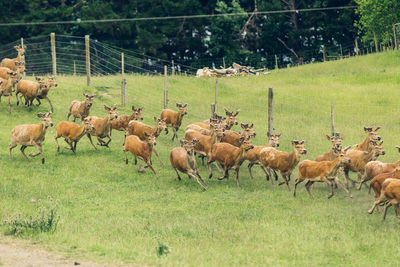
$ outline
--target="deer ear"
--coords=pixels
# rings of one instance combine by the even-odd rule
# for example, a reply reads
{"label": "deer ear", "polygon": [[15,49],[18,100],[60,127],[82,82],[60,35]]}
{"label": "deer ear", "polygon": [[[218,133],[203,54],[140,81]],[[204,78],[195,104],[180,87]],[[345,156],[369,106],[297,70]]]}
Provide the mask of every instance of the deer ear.
{"label": "deer ear", "polygon": [[254,127],[254,123],[253,122],[250,126],[250,128],[253,128]]}
{"label": "deer ear", "polygon": [[382,126],[380,126],[376,127],[377,128],[373,131],[378,131],[381,127]]}
{"label": "deer ear", "polygon": [[371,132],[372,130],[372,128],[370,127],[364,127],[364,131],[367,132]]}
{"label": "deer ear", "polygon": [[237,116],[239,114],[240,110],[239,108],[234,115],[235,116]]}
{"label": "deer ear", "polygon": [[133,112],[134,111],[136,110],[133,104],[131,108]]}
{"label": "deer ear", "polygon": [[399,154],[400,152],[400,146],[396,146],[396,149],[397,147]]}
{"label": "deer ear", "polygon": [[187,107],[187,103],[185,103],[183,107]]}
{"label": "deer ear", "polygon": [[378,144],[381,145],[382,145],[384,141],[383,140]]}
{"label": "deer ear", "polygon": [[248,124],[241,123],[241,128],[245,129],[246,128],[248,127]]}
{"label": "deer ear", "polygon": [[36,115],[40,118],[44,117],[45,114],[43,113],[39,113]]}
{"label": "deer ear", "polygon": [[331,137],[328,135],[325,136],[328,138],[326,139],[331,140]]}
{"label": "deer ear", "polygon": [[300,144],[304,144],[305,142],[305,140],[302,140],[298,143]]}
{"label": "deer ear", "polygon": [[279,137],[278,138],[281,136],[281,133],[275,136]]}
{"label": "deer ear", "polygon": [[184,142],[183,140],[180,140],[180,144],[182,148],[183,147],[185,143]]}
{"label": "deer ear", "polygon": [[105,110],[110,111],[111,109],[111,108],[104,104],[104,106]]}
{"label": "deer ear", "polygon": [[350,149],[351,147],[352,146],[348,146],[344,148],[343,151],[346,151]]}
{"label": "deer ear", "polygon": [[154,121],[157,122],[158,122],[158,118],[156,117],[154,117]]}
{"label": "deer ear", "polygon": [[116,110],[117,108],[117,104],[114,104],[113,106],[113,110]]}
{"label": "deer ear", "polygon": [[176,106],[179,107],[182,105],[180,103],[176,103]]}

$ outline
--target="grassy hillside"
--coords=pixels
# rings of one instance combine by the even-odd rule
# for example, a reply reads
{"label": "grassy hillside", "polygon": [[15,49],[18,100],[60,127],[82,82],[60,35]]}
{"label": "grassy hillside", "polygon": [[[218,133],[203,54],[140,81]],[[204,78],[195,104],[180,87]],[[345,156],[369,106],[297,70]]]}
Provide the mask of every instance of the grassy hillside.
{"label": "grassy hillside", "polygon": [[[57,154],[54,139],[55,127],[49,129],[43,149],[46,161],[43,166],[38,157],[27,163],[18,148],[14,149],[12,162],[7,156],[11,129],[16,125],[26,123],[39,123],[36,113],[50,109],[46,101],[39,107],[26,108],[17,105],[12,97],[12,115],[8,114],[4,98],[0,105],[2,125],[0,133],[0,163],[3,174],[0,178],[0,221],[5,220],[15,213],[34,214],[40,200],[50,196],[59,201],[60,224],[54,233],[44,233],[27,236],[51,250],[104,262],[132,262],[153,265],[214,265],[334,265],[397,264],[400,238],[398,232],[399,222],[392,209],[382,224],[380,214],[369,215],[366,211],[372,204],[372,197],[364,189],[360,192],[352,190],[355,199],[350,199],[339,189],[332,199],[327,200],[328,188],[323,184],[313,185],[314,200],[309,199],[303,184],[299,185],[296,199],[287,188],[267,183],[259,167],[254,166],[255,180],[249,178],[246,161],[240,171],[241,188],[237,188],[232,172],[230,180],[210,180],[208,190],[203,193],[195,182],[187,179],[177,181],[175,173],[169,165],[169,151],[178,144],[170,140],[172,136],[160,135],[157,147],[165,166],[154,160],[154,166],[160,178],[156,179],[150,172],[137,173],[132,161],[125,166],[122,150],[123,132],[114,132],[110,148],[99,147],[95,152],[85,136],[78,145],[76,157],[68,149]],[[282,133],[280,150],[291,151],[290,141],[294,139],[305,140],[308,154],[302,158],[312,159],[330,149],[330,144],[324,136],[330,133],[330,102],[335,103],[335,127],[344,136],[344,146],[362,142],[365,137],[363,126],[383,126],[380,131],[387,154],[381,159],[388,162],[399,159],[395,146],[399,143],[400,120],[398,114],[398,100],[400,96],[400,52],[389,52],[380,54],[274,71],[269,76],[224,78],[219,80],[218,111],[222,114],[223,108],[240,109],[239,122],[254,123],[257,134],[253,144],[266,144],[267,118],[267,87],[274,87],[274,128]],[[69,104],[74,99],[83,99],[82,92],[96,93],[91,115],[105,116],[103,104],[120,103],[120,77],[94,77],[92,87],[86,87],[86,77],[58,76],[59,86],[49,93],[56,110],[52,116],[54,124],[65,120]],[[174,109],[176,102],[188,103],[188,113],[178,134],[182,138],[185,125],[208,118],[214,97],[215,80],[176,76],[168,77],[169,107]],[[119,114],[128,114],[132,105],[143,107],[144,122],[153,125],[153,116],[159,116],[163,103],[163,77],[128,75],[127,80],[127,106],[118,108]],[[161,244],[169,247],[169,254],[158,257],[156,249]],[[206,177],[206,167],[200,166],[200,172]],[[292,178],[291,187],[297,175],[297,169]],[[28,153],[36,150],[28,147]]]}

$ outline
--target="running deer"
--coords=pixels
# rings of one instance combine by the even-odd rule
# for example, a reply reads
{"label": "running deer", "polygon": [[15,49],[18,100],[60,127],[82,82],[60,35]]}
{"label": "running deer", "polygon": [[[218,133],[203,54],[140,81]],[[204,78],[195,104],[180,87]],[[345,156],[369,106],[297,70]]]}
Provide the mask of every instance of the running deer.
{"label": "running deer", "polygon": [[26,124],[17,126],[13,128],[12,133],[11,142],[9,148],[9,153],[10,161],[12,158],[12,149],[16,147],[19,143],[21,146],[21,152],[24,156],[27,161],[29,160],[24,151],[26,147],[31,146],[35,146],[39,151],[38,153],[28,155],[34,157],[41,154],[42,158],[42,165],[45,161],[42,151],[42,143],[44,142],[47,128],[53,126],[51,118],[50,119],[51,112],[46,113],[39,113],[38,117],[42,119],[41,123],[37,124]]}
{"label": "running deer", "polygon": [[53,106],[48,96],[49,91],[51,87],[56,87],[59,85],[56,83],[55,76],[49,76],[51,77],[47,77],[47,83],[46,81],[47,86],[41,90],[41,91],[36,97],[37,103],[38,101],[38,106],[42,104],[41,103],[40,99],[46,99],[49,103],[51,110],[52,113],[54,111]]}
{"label": "running deer", "polygon": [[133,106],[131,108],[132,110],[132,114],[130,115],[119,115],[117,119],[113,120],[111,125],[111,129],[114,129],[120,131],[126,131],[128,127],[129,122],[135,120],[143,120],[142,113],[143,108],[136,108]]}
{"label": "running deer", "polygon": [[[105,110],[107,111],[107,115],[103,118],[101,118],[94,116],[89,116],[87,117],[93,125],[94,129],[87,132],[87,135],[93,147],[97,150],[91,138],[91,135],[96,136],[100,146],[104,146],[108,147],[108,145],[111,141],[110,131],[111,125],[112,120],[116,119],[118,117],[116,109],[117,109],[117,104],[114,104],[113,108],[111,108],[106,105],[104,105]],[[109,140],[106,142],[101,139],[105,138],[106,136]]]}
{"label": "running deer", "polygon": [[[246,153],[245,159],[249,161],[248,168],[251,179],[253,179],[252,170],[251,170],[254,165],[260,165],[261,169],[264,171],[267,180],[271,180],[271,184],[273,184],[273,180],[271,176],[270,178],[265,168],[261,165],[260,164],[260,160],[261,152],[264,148],[269,147],[279,147],[279,139],[281,135],[282,134],[273,134],[267,133],[268,138],[268,142],[267,145],[263,146],[254,146],[254,148],[250,150]],[[276,180],[278,178],[274,170],[274,175]]]}
{"label": "running deer", "polygon": [[[141,122],[137,121],[130,121],[127,128],[125,135],[125,136],[134,135],[138,136],[144,142],[147,138],[145,134],[149,135],[153,134],[157,138],[160,134],[162,131],[167,129],[166,123],[164,119],[162,119],[154,117],[154,121],[156,122],[156,126],[154,127],[149,126]],[[153,147],[153,151],[160,163],[160,165],[164,165],[163,164],[156,150]]]}
{"label": "running deer", "polygon": [[371,142],[369,141],[376,142],[377,142],[381,140],[381,138],[378,133],[377,131],[382,127],[379,126],[374,129],[371,127],[364,127],[364,131],[368,134],[366,138],[363,143],[359,144],[355,146],[354,150],[369,151],[372,147],[373,146]]}
{"label": "running deer", "polygon": [[[240,111],[240,109],[237,110],[235,114],[233,111],[231,113],[225,106],[224,108],[225,112],[227,117],[225,118],[224,119],[224,126],[226,130],[230,130],[234,125],[238,125],[237,118],[238,115]],[[202,123],[204,123],[207,125],[211,124],[210,123],[210,120],[206,120]]]}
{"label": "running deer", "polygon": [[[380,174],[385,173],[389,173],[393,171],[398,167],[400,167],[400,160],[394,163],[384,163],[380,161],[372,161],[368,162],[365,166],[365,173],[363,178],[362,178],[358,187],[358,190],[360,190],[362,186],[362,184],[370,180]],[[400,146],[396,146],[396,147],[400,153]]]}
{"label": "running deer", "polygon": [[241,127],[243,130],[243,132],[241,133],[237,133],[233,131],[229,130],[225,130],[225,134],[221,140],[221,142],[228,143],[235,146],[239,147],[239,144],[237,143],[237,139],[238,141],[240,137],[249,138],[257,136],[254,130],[254,125],[253,123],[250,125],[242,123],[241,122]]}
{"label": "running deer", "polygon": [[[181,147],[177,147],[172,149],[170,153],[170,162],[177,175],[179,182],[181,179],[180,174],[179,176],[178,170],[181,172],[186,174],[200,185],[203,191],[206,190],[207,184],[201,176],[198,169],[197,163],[195,159],[194,151],[194,147],[198,144],[199,140],[195,138],[190,141],[185,140],[181,140]],[[201,179],[202,183],[198,180]]]}
{"label": "running deer", "polygon": [[399,220],[400,218],[400,211],[399,207],[400,199],[400,180],[398,179],[389,178],[384,181],[382,185],[382,189],[379,197],[374,203],[372,208],[368,211],[371,214],[376,206],[382,203],[386,203],[385,206],[382,216],[382,221],[385,220],[387,210],[390,206],[394,206],[396,216]]}
{"label": "running deer", "polygon": [[310,189],[314,182],[325,182],[331,187],[331,192],[328,199],[334,195],[333,186],[332,180],[344,190],[348,195],[351,199],[353,197],[350,192],[346,189],[340,181],[337,176],[339,169],[345,165],[351,162],[351,159],[346,155],[346,151],[351,147],[349,146],[344,149],[340,151],[338,155],[335,159],[327,161],[319,161],[321,162],[306,160],[302,161],[299,165],[298,177],[295,181],[294,187],[293,196],[296,196],[296,188],[298,184],[302,182],[306,179],[308,179],[307,184],[306,182],[305,187],[311,199],[313,199]]}
{"label": "running deer", "polygon": [[251,143],[250,140],[243,137],[241,137],[236,141],[240,144],[239,148],[228,143],[218,143],[213,146],[210,157],[208,159],[207,164],[209,168],[210,174],[210,179],[212,176],[212,171],[211,173],[210,163],[217,161],[224,166],[224,175],[218,178],[218,180],[229,179],[229,172],[228,174],[229,169],[234,169],[236,174],[236,180],[237,186],[240,186],[239,179],[239,170],[241,165],[245,159],[246,153],[254,147]]}
{"label": "running deer", "polygon": [[[181,125],[183,117],[187,114],[187,104],[183,104],[177,103],[176,105],[178,108],[178,112],[168,109],[163,109],[161,113],[161,119],[165,119],[167,126],[168,126],[172,127],[173,131],[173,135],[172,140],[173,141],[175,137],[178,142],[178,137],[177,132],[179,128]],[[168,135],[168,128],[166,132]]]}
{"label": "running deer", "polygon": [[344,175],[347,187],[349,187],[349,183],[350,181],[354,187],[356,181],[352,180],[349,176],[349,171],[356,172],[358,177],[358,181],[360,181],[364,173],[366,164],[371,161],[375,161],[379,155],[385,155],[385,152],[382,147],[383,141],[377,143],[373,141],[369,141],[372,146],[369,151],[353,150],[347,150],[347,156],[350,157],[351,161],[350,163],[345,165],[344,170]]}
{"label": "running deer", "polygon": [[16,96],[17,101],[17,105],[19,105],[19,101],[18,96],[20,94],[24,97],[26,106],[31,106],[34,99],[39,95],[40,95],[42,90],[46,90],[48,86],[44,79],[42,78],[36,77],[36,82],[28,80],[21,80],[17,83]]}
{"label": "running deer", "polygon": [[[131,152],[134,156],[135,160],[135,164],[137,164],[137,157],[143,160],[146,164],[145,168],[149,167],[158,179],[156,172],[152,166],[151,157],[152,152],[156,143],[156,137],[154,134],[148,135],[150,134],[145,133],[146,140],[142,141],[138,136],[134,135],[130,135],[126,138],[123,150],[125,157],[125,161],[128,165],[128,160],[126,152],[127,151]],[[137,172],[144,172],[144,169],[142,169],[140,163]]]}
{"label": "running deer", "polygon": [[95,130],[94,129],[93,124],[91,123],[89,119],[85,118],[82,122],[82,125],[79,125],[72,122],[67,121],[63,121],[57,124],[56,129],[56,134],[54,138],[56,142],[57,146],[57,152],[61,151],[60,150],[60,147],[57,139],[64,136],[65,142],[70,146],[65,148],[67,149],[71,149],[74,154],[76,154],[76,146],[78,141],[89,131]]}
{"label": "running deer", "polygon": [[331,150],[322,155],[320,155],[314,160],[318,162],[323,161],[330,161],[334,159],[340,154],[342,147],[342,141],[343,139],[337,134],[336,134],[332,136],[326,135],[326,136],[329,141],[331,141],[332,147],[331,145]]}
{"label": "running deer", "polygon": [[91,107],[93,103],[93,98],[96,96],[93,94],[85,94],[84,92],[83,96],[85,96],[85,101],[83,101],[73,100],[70,105],[68,115],[67,113],[67,117],[68,121],[71,114],[73,115],[73,120],[75,123],[76,118],[78,118],[82,120],[87,117],[89,116],[89,112]]}
{"label": "running deer", "polygon": [[374,201],[375,201],[372,207],[368,212],[371,214],[374,210],[378,202],[376,202],[379,198],[381,194],[382,188],[382,186],[386,179],[400,179],[400,168],[396,168],[395,170],[389,173],[383,173],[378,175],[371,180],[370,185],[370,189],[372,188],[374,192]]}
{"label": "running deer", "polygon": [[6,73],[9,75],[8,79],[6,79],[0,78],[0,99],[2,95],[3,96],[7,96],[8,106],[8,112],[11,113],[11,109],[10,98],[13,90],[13,86],[18,82],[18,79],[17,72],[12,71]]}
{"label": "running deer", "polygon": [[279,171],[281,175],[284,180],[284,182],[279,183],[279,185],[286,184],[290,191],[289,183],[291,174],[296,166],[299,162],[302,154],[303,155],[307,153],[304,145],[305,141],[292,140],[291,144],[292,142],[293,149],[292,153],[283,152],[271,147],[262,148],[259,160],[262,166],[267,168],[268,173],[271,178],[272,176],[270,172],[270,169],[277,171]]}

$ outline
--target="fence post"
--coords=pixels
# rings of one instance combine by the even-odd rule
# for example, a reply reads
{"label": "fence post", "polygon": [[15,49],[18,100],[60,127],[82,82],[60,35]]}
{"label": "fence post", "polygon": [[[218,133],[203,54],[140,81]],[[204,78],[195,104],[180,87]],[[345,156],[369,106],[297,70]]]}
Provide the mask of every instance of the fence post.
{"label": "fence post", "polygon": [[276,54],[275,57],[275,69],[276,69],[280,68],[278,66],[278,59]]}
{"label": "fence post", "polygon": [[215,112],[217,112],[217,105],[218,91],[218,78],[216,78],[215,91],[215,104],[214,102],[215,106]]}
{"label": "fence post", "polygon": [[270,87],[268,90],[268,133],[269,135],[273,134],[273,129],[274,131],[273,124],[273,88]]}
{"label": "fence post", "polygon": [[216,114],[215,109],[215,104],[211,104],[211,118],[215,118],[215,112]]}
{"label": "fence post", "polygon": [[340,43],[340,58],[343,59],[343,53],[342,46]]}
{"label": "fence post", "polygon": [[325,62],[327,60],[326,53],[326,48],[324,44],[323,49],[323,61]]}
{"label": "fence post", "polygon": [[168,66],[164,65],[164,108],[165,110],[168,106],[168,99],[167,82],[167,67]]}
{"label": "fence post", "polygon": [[85,35],[85,39],[86,57],[86,66],[87,82],[87,86],[90,86],[91,80],[90,60],[90,50],[89,35]]}
{"label": "fence post", "polygon": [[355,39],[355,43],[356,55],[357,57],[359,55],[358,48],[358,41],[359,40]]}
{"label": "fence post", "polygon": [[73,64],[73,75],[76,76],[76,62],[74,59]]}
{"label": "fence post", "polygon": [[395,49],[398,50],[397,40],[396,25],[397,24],[393,24],[393,29],[394,43]]}
{"label": "fence post", "polygon": [[172,64],[171,71],[171,75],[174,76],[175,75],[175,71],[174,60],[172,60],[171,63]]}
{"label": "fence post", "polygon": [[126,104],[126,81],[124,77],[124,53],[121,53],[121,80],[122,78],[121,85],[121,98],[122,106],[125,106]]}
{"label": "fence post", "polygon": [[[21,38],[21,47],[24,47],[24,41],[22,37]],[[25,58],[25,54],[23,57],[23,62],[26,63]],[[26,72],[24,70],[23,75],[24,78],[26,73]]]}
{"label": "fence post", "polygon": [[223,68],[225,69],[226,68],[225,59],[223,56]]}
{"label": "fence post", "polygon": [[336,135],[335,134],[334,125],[334,103],[332,100],[331,105],[331,128],[332,136]]}
{"label": "fence post", "polygon": [[379,52],[378,49],[378,45],[377,40],[376,33],[374,30],[373,35],[374,33],[374,39],[375,47],[376,51],[375,49],[376,53]]}
{"label": "fence post", "polygon": [[54,76],[56,76],[56,55],[55,38],[55,33],[51,33],[50,36],[51,47],[52,63],[52,71]]}

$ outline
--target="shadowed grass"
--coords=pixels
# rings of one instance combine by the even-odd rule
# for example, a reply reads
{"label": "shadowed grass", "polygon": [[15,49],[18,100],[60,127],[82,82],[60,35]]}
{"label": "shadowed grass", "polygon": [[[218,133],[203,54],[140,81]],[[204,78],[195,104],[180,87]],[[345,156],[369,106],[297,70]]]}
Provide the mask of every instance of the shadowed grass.
{"label": "shadowed grass", "polygon": [[[245,161],[240,172],[241,187],[237,188],[233,173],[228,181],[206,180],[210,187],[203,193],[197,183],[185,177],[180,183],[169,164],[169,151],[178,144],[171,142],[172,130],[168,136],[162,133],[157,143],[157,149],[164,164],[162,168],[154,158],[154,166],[160,178],[156,179],[148,169],[144,174],[137,173],[130,154],[129,165],[125,165],[122,151],[123,133],[113,130],[110,148],[99,147],[95,152],[85,136],[78,144],[76,157],[67,149],[57,153],[54,139],[55,127],[48,130],[43,148],[46,162],[43,166],[38,157],[27,163],[18,148],[14,149],[12,162],[7,158],[11,129],[16,125],[26,123],[40,123],[35,114],[50,109],[46,101],[39,107],[16,106],[12,97],[12,115],[8,114],[4,98],[0,104],[2,123],[0,135],[0,164],[3,174],[0,179],[0,220],[4,220],[14,213],[31,214],[33,207],[32,200],[46,199],[49,195],[59,200],[58,212],[61,218],[57,231],[52,234],[41,233],[31,237],[50,250],[105,262],[133,262],[154,265],[200,265],[204,266],[237,265],[381,265],[398,264],[399,255],[398,221],[390,210],[386,221],[382,224],[380,214],[368,215],[366,211],[372,203],[372,197],[364,189],[360,192],[352,190],[355,198],[350,200],[339,188],[333,198],[328,201],[329,190],[325,184],[315,184],[312,189],[315,200],[309,199],[303,183],[299,185],[296,199],[286,187],[271,186],[258,166],[253,167],[255,179],[251,181]],[[274,87],[274,128],[282,133],[280,150],[291,150],[290,141],[294,139],[305,140],[308,153],[303,159],[312,159],[329,150],[330,144],[324,136],[330,133],[330,102],[335,102],[335,128],[344,136],[344,146],[362,142],[365,137],[362,128],[367,125],[382,126],[380,131],[387,154],[382,161],[396,161],[399,157],[394,145],[399,144],[400,125],[398,100],[400,95],[400,52],[389,52],[368,56],[274,71],[269,75],[226,78],[219,79],[218,110],[221,114],[224,106],[230,109],[240,109],[239,122],[254,122],[257,135],[253,144],[265,144],[267,127],[267,87]],[[103,104],[120,103],[120,76],[92,77],[92,87],[86,87],[86,77],[58,76],[58,88],[52,88],[49,94],[55,108],[52,118],[55,124],[66,119],[69,103],[75,99],[83,99],[82,92],[97,93],[90,115],[105,116]],[[168,78],[169,108],[176,109],[175,102],[188,103],[188,113],[178,134],[182,138],[186,124],[208,118],[214,97],[215,79],[198,79],[194,77],[173,76]],[[127,75],[127,106],[118,108],[119,114],[129,114],[131,105],[143,107],[144,122],[153,126],[153,117],[160,114],[163,104],[163,77]],[[159,257],[160,244],[170,252]],[[206,167],[200,166],[200,173],[207,178]],[[297,174],[297,169],[292,176],[291,189]],[[27,148],[28,154],[36,149]]]}

